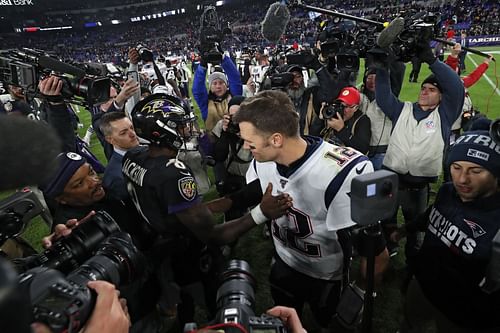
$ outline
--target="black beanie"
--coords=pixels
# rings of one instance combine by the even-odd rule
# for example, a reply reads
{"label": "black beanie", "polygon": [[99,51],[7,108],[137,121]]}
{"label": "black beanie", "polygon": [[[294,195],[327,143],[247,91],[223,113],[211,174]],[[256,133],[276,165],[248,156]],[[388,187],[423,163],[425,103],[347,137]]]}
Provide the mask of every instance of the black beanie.
{"label": "black beanie", "polygon": [[422,86],[427,83],[434,85],[438,90],[442,93],[441,85],[439,83],[435,75],[434,74],[430,74],[422,83],[421,86]]}

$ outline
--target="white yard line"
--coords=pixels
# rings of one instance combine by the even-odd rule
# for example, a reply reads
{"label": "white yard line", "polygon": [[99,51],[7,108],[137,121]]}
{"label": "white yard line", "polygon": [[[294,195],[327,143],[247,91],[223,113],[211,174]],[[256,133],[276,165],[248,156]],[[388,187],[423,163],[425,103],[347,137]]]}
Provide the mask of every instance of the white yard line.
{"label": "white yard line", "polygon": [[[500,97],[500,90],[494,86],[496,86],[496,85],[488,76],[485,72],[482,77],[486,78],[485,79],[491,86]],[[471,56],[470,53],[467,53],[467,57],[473,64],[475,68],[478,66],[478,65]],[[494,66],[495,64],[492,62],[489,63]],[[494,52],[488,52],[491,53],[498,53],[498,51]]]}

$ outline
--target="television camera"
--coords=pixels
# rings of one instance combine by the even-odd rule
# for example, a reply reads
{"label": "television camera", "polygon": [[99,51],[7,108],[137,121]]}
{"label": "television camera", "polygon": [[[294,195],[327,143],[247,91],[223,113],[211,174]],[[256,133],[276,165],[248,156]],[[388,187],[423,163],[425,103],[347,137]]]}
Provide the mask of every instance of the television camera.
{"label": "television camera", "polygon": [[109,100],[110,79],[103,75],[102,69],[87,63],[77,63],[69,64],[60,61],[39,50],[24,48],[21,50],[8,50],[0,51],[0,81],[23,88],[26,95],[29,99],[41,96],[38,90],[38,82],[49,75],[56,75],[62,80],[63,84],[61,95],[63,99],[68,102],[85,106],[92,106],[104,103]]}
{"label": "television camera", "polygon": [[221,64],[223,53],[221,46],[224,36],[232,33],[227,22],[224,27],[218,16],[215,6],[210,5],[205,7],[200,19],[200,23],[199,36],[200,46],[199,46],[202,59],[208,63],[214,64]]}

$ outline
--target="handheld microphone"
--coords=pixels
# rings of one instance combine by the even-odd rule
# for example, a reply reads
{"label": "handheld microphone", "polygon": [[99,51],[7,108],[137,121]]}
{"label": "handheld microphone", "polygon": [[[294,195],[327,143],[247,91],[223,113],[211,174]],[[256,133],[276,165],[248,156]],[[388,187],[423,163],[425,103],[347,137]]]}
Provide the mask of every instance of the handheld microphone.
{"label": "handheld microphone", "polygon": [[54,129],[44,123],[31,120],[17,116],[5,116],[0,116],[0,154],[5,157],[0,164],[0,190],[7,190],[22,187],[29,185],[36,185],[41,183],[52,174],[56,166],[56,157],[61,151],[61,143]]}
{"label": "handheld microphone", "polygon": [[276,3],[271,4],[268,10],[264,19],[261,23],[261,30],[262,34],[269,42],[276,43],[281,37],[284,33],[287,25],[290,19],[290,14],[289,10],[287,6],[278,2],[274,2]]}
{"label": "handheld microphone", "polygon": [[381,31],[377,39],[377,45],[382,48],[388,47],[395,41],[399,34],[403,31],[404,27],[404,19],[399,17],[393,20],[385,29]]}
{"label": "handheld microphone", "polygon": [[62,62],[58,60],[48,56],[40,56],[38,60],[38,64],[42,67],[47,68],[53,70],[57,72],[65,73],[76,76],[76,77],[80,78],[85,76],[85,71],[79,68]]}

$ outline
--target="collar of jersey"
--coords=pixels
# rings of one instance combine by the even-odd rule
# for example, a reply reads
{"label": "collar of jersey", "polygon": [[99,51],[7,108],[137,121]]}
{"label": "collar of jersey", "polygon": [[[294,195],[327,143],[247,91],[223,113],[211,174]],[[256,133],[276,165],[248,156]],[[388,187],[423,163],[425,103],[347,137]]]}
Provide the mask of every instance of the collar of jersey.
{"label": "collar of jersey", "polygon": [[303,156],[297,160],[290,164],[290,166],[287,166],[276,163],[277,165],[277,169],[279,173],[282,177],[288,178],[297,170],[301,167],[304,162],[308,160],[308,159],[316,150],[320,146],[323,141],[321,138],[309,136],[301,136],[306,141],[307,145],[306,150]]}

